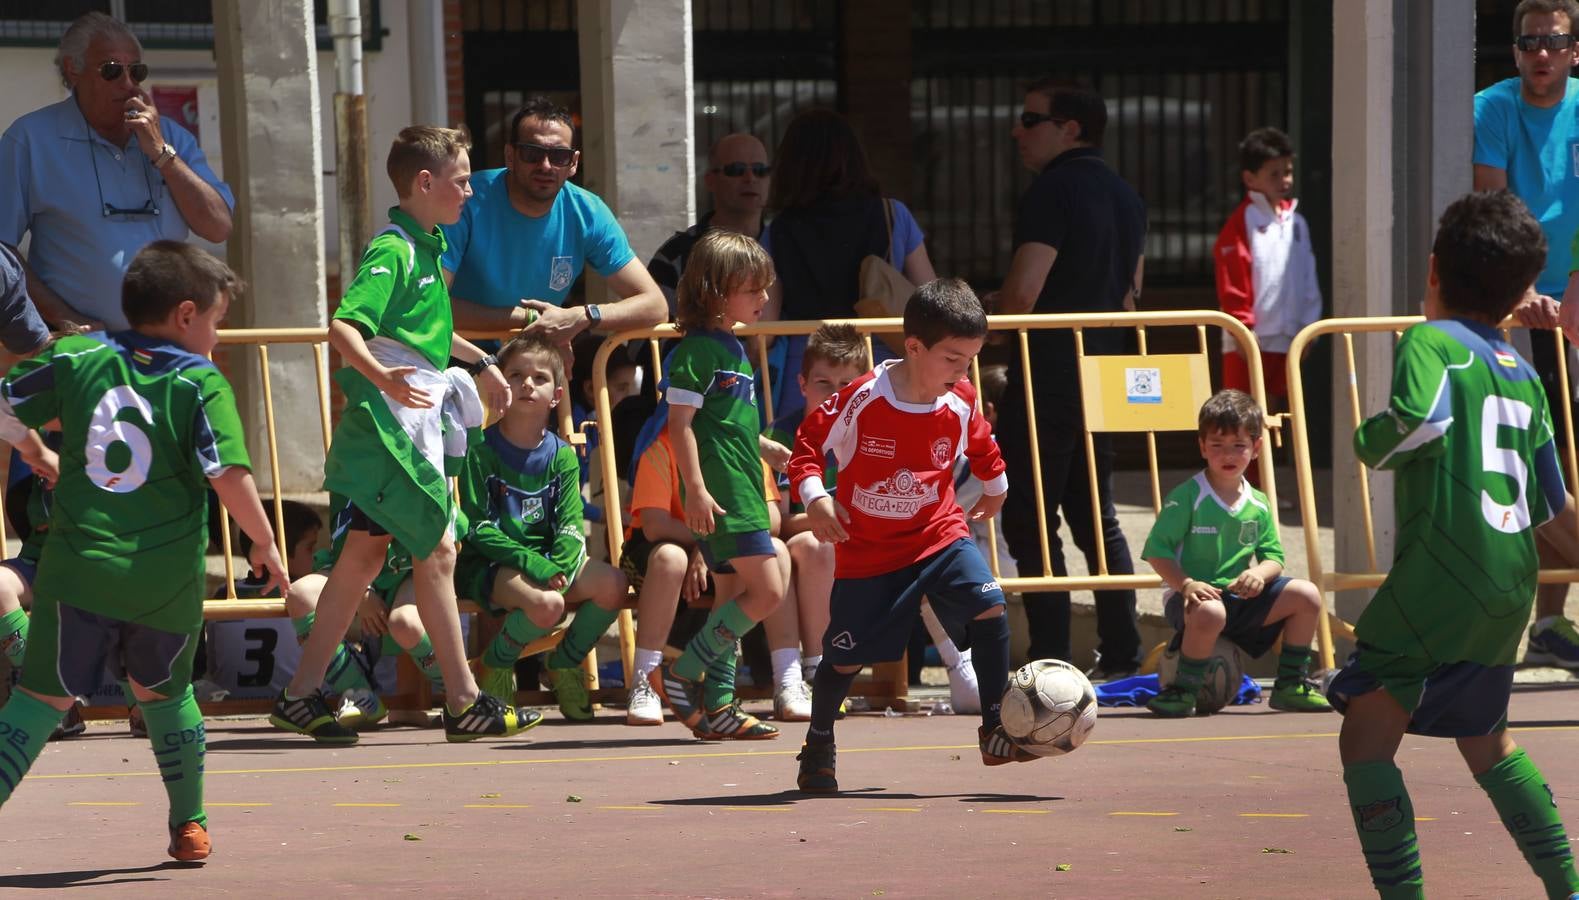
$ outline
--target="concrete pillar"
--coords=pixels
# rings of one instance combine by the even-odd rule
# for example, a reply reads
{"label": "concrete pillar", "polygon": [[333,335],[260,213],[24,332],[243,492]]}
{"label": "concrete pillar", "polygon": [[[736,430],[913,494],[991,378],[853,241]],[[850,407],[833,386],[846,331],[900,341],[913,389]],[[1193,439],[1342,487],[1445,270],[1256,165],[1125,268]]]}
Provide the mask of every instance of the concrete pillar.
{"label": "concrete pillar", "polygon": [[[1365,0],[1333,4],[1332,241],[1333,315],[1341,317],[1419,314],[1423,297],[1427,255],[1437,219],[1445,206],[1470,187],[1473,76],[1474,14],[1473,0]],[[1343,347],[1333,346],[1334,417],[1332,430],[1336,568],[1346,572],[1368,568],[1352,440],[1349,381]],[[1354,340],[1361,416],[1384,409],[1390,394],[1393,336],[1389,333]],[[1377,539],[1377,554],[1383,570],[1391,557],[1395,530],[1392,476],[1371,472],[1372,513]],[[1352,591],[1338,594],[1338,613],[1352,622],[1363,609],[1370,592]]]}
{"label": "concrete pillar", "polygon": [[582,127],[581,135],[583,184],[603,198],[617,215],[639,259],[646,260],[674,231],[695,221],[696,153],[694,147],[694,98],[692,72],[692,21],[690,0],[584,0],[577,5],[581,69]]}
{"label": "concrete pillar", "polygon": [[447,99],[445,10],[443,0],[407,0],[407,34],[411,65],[412,105],[412,122],[417,123],[443,125],[453,124],[448,116]]}
{"label": "concrete pillar", "polygon": [[[281,0],[267,4],[236,0],[215,0],[213,5],[227,179],[237,198],[234,228],[228,245],[229,261],[250,286],[241,301],[232,307],[229,318],[233,327],[320,327],[326,324],[322,170],[317,57],[312,0]],[[281,488],[286,495],[317,491],[322,481],[323,452],[315,373],[311,353],[306,347],[281,347],[272,351],[270,372],[279,447]],[[230,367],[261,491],[274,491],[268,460],[261,382],[255,353],[233,355]]]}
{"label": "concrete pillar", "polygon": [[905,0],[865,0],[861,3],[841,3],[841,109],[861,137],[873,169],[887,195],[909,201],[914,163],[911,111],[912,44],[911,37],[911,4]]}

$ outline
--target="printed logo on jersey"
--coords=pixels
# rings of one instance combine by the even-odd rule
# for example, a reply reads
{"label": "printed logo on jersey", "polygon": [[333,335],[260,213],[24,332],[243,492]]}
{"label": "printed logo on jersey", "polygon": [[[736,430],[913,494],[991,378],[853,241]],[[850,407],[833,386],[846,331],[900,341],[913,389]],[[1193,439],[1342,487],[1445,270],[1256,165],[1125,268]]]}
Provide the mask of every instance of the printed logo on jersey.
{"label": "printed logo on jersey", "polygon": [[1400,798],[1396,797],[1389,799],[1355,807],[1361,831],[1376,832],[1384,832],[1398,825],[1402,819]]}
{"label": "printed logo on jersey", "polygon": [[132,354],[135,362],[144,366],[151,366],[153,363],[153,357],[151,353],[143,349],[135,349]]}
{"label": "printed logo on jersey", "polygon": [[827,399],[820,405],[819,410],[828,415],[837,415],[839,394],[837,392],[829,395]]}
{"label": "printed logo on jersey", "polygon": [[1000,590],[1000,586],[998,582],[994,580],[983,584],[980,589],[980,593],[988,593]]}
{"label": "printed logo on jersey", "polygon": [[893,459],[896,451],[896,444],[893,440],[869,437],[862,437],[857,451],[862,454],[884,459]]}
{"label": "printed logo on jersey", "polygon": [[572,269],[572,257],[566,256],[552,257],[549,284],[549,289],[553,291],[562,291],[568,289],[574,280]]}
{"label": "printed logo on jersey", "polygon": [[909,469],[901,468],[885,480],[865,487],[855,486],[852,497],[852,505],[857,509],[874,517],[893,520],[904,520],[912,518],[924,508],[938,501],[937,485],[919,481]]}
{"label": "printed logo on jersey", "polygon": [[369,273],[371,275],[391,275],[392,271],[387,267],[376,265],[370,268]]}
{"label": "printed logo on jersey", "polygon": [[952,449],[952,441],[946,437],[935,439],[931,446],[931,460],[935,468],[941,469],[948,468],[953,456]]}
{"label": "printed logo on jersey", "polygon": [[1198,525],[1191,528],[1191,533],[1201,535],[1215,535],[1219,532],[1215,526],[1204,526]]}
{"label": "printed logo on jersey", "polygon": [[754,380],[750,374],[725,370],[716,371],[708,394],[722,394],[751,405],[755,405],[756,401],[755,391],[753,390]]}
{"label": "printed logo on jersey", "polygon": [[843,422],[846,427],[850,426],[856,413],[864,405],[873,397],[875,391],[867,390],[857,391],[852,398],[852,403],[847,407],[843,417]]}
{"label": "printed logo on jersey", "polygon": [[1497,361],[1501,366],[1509,368],[1518,368],[1517,358],[1514,354],[1499,350],[1495,350],[1494,354]]}
{"label": "printed logo on jersey", "polygon": [[549,485],[537,492],[528,492],[508,484],[496,476],[489,476],[487,480],[487,491],[493,499],[492,505],[498,512],[500,521],[508,520],[533,524],[546,520],[546,512],[545,498],[550,496],[555,486]]}
{"label": "printed logo on jersey", "polygon": [[424,288],[432,284],[436,281],[436,276],[430,275],[418,280],[417,285],[418,289]]}
{"label": "printed logo on jersey", "polygon": [[836,648],[847,651],[853,649],[856,644],[853,637],[849,631],[843,631],[829,642]]}
{"label": "printed logo on jersey", "polygon": [[532,496],[526,497],[522,505],[522,519],[529,523],[535,523],[541,521],[543,517],[543,506],[541,497]]}
{"label": "printed logo on jersey", "polygon": [[1258,542],[1260,534],[1260,526],[1258,522],[1252,521],[1241,523],[1239,534],[1239,543],[1243,546],[1254,546]]}

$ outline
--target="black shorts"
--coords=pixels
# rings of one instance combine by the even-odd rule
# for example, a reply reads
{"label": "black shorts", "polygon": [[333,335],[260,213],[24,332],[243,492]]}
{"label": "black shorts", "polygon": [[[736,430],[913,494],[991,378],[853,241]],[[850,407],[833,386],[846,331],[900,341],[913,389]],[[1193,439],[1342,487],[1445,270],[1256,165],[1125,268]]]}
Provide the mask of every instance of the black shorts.
{"label": "black shorts", "polygon": [[[1265,622],[1281,592],[1291,579],[1286,576],[1279,576],[1266,584],[1258,597],[1246,599],[1224,591],[1222,595],[1228,618],[1220,636],[1231,641],[1252,657],[1259,658],[1274,646],[1282,632],[1284,623],[1280,621],[1269,625]],[[1180,645],[1184,628],[1183,597],[1176,593],[1170,593],[1165,605],[1165,617],[1177,632],[1169,646],[1176,650]]]}
{"label": "black shorts", "polygon": [[[660,543],[674,543],[667,541],[652,542],[638,529],[622,544],[619,567],[626,576],[631,589],[640,593],[651,554]],[[710,597],[713,589],[711,575],[709,575],[704,596]]]}
{"label": "black shorts", "polygon": [[363,531],[374,537],[387,536],[390,532],[369,517],[359,508],[355,504],[348,501],[346,507],[341,513],[348,528],[352,530]]}
{"label": "black shorts", "polygon": [[962,634],[965,625],[986,611],[1005,602],[1002,591],[972,538],[961,538],[919,562],[888,573],[865,578],[835,579],[830,600],[830,623],[823,639],[823,657],[832,664],[848,666],[897,660],[904,655],[923,597],[929,600],[941,623],[954,635]]}

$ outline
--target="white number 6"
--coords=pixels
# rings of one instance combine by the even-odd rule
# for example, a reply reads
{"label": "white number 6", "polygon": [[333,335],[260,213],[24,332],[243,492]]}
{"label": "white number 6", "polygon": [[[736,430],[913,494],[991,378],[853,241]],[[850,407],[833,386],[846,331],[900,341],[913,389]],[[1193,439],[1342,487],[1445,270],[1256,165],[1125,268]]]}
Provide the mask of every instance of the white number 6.
{"label": "white number 6", "polygon": [[1504,426],[1523,430],[1528,428],[1533,414],[1532,407],[1521,401],[1493,395],[1484,399],[1481,422],[1481,445],[1483,469],[1487,472],[1503,474],[1513,479],[1516,485],[1514,503],[1506,505],[1496,502],[1485,489],[1481,490],[1481,510],[1484,518],[1491,527],[1503,533],[1516,534],[1530,527],[1530,515],[1526,498],[1528,470],[1524,461],[1515,451],[1497,446],[1498,429]]}
{"label": "white number 6", "polygon": [[[106,391],[96,405],[89,425],[85,449],[86,473],[95,486],[114,493],[130,493],[145,483],[151,463],[152,447],[147,432],[134,421],[116,418],[119,412],[127,408],[135,409],[148,427],[153,426],[151,405],[129,386],[121,385]],[[125,443],[132,457],[124,471],[116,472],[109,470],[106,459],[109,448],[117,443]]]}

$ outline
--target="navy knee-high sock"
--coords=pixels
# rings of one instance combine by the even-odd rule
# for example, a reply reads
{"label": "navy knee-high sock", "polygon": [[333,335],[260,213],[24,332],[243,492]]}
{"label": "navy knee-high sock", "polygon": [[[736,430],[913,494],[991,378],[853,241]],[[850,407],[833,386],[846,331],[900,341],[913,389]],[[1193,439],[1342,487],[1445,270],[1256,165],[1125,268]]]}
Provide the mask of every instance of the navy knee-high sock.
{"label": "navy knee-high sock", "polygon": [[1007,685],[1010,641],[1007,615],[1000,615],[985,619],[977,619],[967,623],[966,630],[972,654],[971,662],[977,678],[983,725],[989,730],[999,725],[1001,700]]}
{"label": "navy knee-high sock", "polygon": [[859,670],[847,674],[838,672],[830,661],[824,659],[819,665],[813,679],[811,721],[808,728],[806,744],[828,744],[834,742],[833,730],[838,711],[846,697]]}

